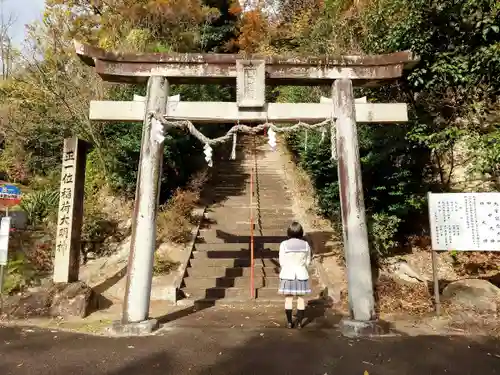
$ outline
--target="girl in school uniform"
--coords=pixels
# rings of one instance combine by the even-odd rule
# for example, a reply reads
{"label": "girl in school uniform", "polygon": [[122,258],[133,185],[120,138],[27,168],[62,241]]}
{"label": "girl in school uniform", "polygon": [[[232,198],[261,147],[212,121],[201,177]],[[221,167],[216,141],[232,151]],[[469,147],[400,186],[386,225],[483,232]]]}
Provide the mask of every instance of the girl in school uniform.
{"label": "girl in school uniform", "polygon": [[280,279],[279,294],[285,295],[285,310],[288,328],[293,328],[294,325],[292,320],[293,300],[297,296],[297,316],[296,327],[300,329],[304,318],[305,302],[303,297],[311,292],[309,281],[309,277],[308,268],[311,262],[311,250],[309,244],[303,239],[304,233],[302,226],[297,222],[293,222],[287,230],[288,239],[284,241],[280,244],[279,259],[281,270],[279,275]]}

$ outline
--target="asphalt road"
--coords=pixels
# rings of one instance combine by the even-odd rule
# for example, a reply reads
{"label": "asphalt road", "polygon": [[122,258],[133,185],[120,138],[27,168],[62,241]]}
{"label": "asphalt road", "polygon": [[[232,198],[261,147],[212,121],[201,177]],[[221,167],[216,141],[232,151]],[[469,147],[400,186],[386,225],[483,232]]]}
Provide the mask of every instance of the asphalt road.
{"label": "asphalt road", "polygon": [[311,328],[298,331],[281,328],[218,328],[182,327],[177,326],[163,331],[154,336],[131,338],[111,338],[43,330],[35,328],[0,328],[0,375],[35,374],[39,375],[108,374],[113,375],[146,374],[150,375],[211,374],[231,375],[254,374],[264,375],[277,374],[323,375],[328,374],[363,374],[365,370],[371,375],[429,375],[436,374],[477,375],[500,374],[500,342],[492,339],[478,340],[464,337],[422,336],[404,336],[373,339],[351,340],[340,336],[337,330]]}

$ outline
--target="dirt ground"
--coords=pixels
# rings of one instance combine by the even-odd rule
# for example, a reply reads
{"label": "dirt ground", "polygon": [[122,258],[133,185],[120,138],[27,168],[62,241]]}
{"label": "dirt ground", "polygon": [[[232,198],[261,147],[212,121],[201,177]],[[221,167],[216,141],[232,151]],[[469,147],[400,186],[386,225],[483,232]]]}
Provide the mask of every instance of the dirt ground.
{"label": "dirt ground", "polygon": [[400,334],[387,337],[369,338],[353,340],[342,337],[334,328],[322,327],[305,328],[301,331],[275,328],[236,327],[232,328],[184,326],[173,326],[149,337],[119,338],[102,337],[35,328],[0,327],[0,374],[5,375],[91,375],[98,374],[121,375],[152,374],[245,375],[269,374],[304,375],[360,374],[377,375],[391,375],[454,374],[459,375],[500,374],[500,341],[489,338],[439,335],[432,334],[411,336]]}

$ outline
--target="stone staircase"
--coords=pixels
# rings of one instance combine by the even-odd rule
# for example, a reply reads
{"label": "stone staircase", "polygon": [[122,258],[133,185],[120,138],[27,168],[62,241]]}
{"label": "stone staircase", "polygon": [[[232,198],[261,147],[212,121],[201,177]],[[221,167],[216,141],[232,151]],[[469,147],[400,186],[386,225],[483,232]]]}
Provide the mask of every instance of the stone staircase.
{"label": "stone staircase", "polygon": [[[253,199],[254,225],[254,282],[256,301],[260,303],[282,302],[283,298],[277,294],[279,269],[278,257],[279,245],[285,238],[286,229],[293,219],[292,202],[283,180],[276,169],[282,167],[273,160],[277,156],[269,148],[264,137],[243,136],[238,141],[237,160],[233,161],[223,158],[213,160],[215,165],[211,181],[205,190],[204,197],[208,205],[183,282],[181,290],[187,300],[200,303],[227,304],[238,302],[247,302],[251,300],[250,221],[250,184],[252,168],[256,170]],[[319,293],[319,288],[315,279],[311,279],[313,291]],[[255,142],[255,159],[252,151]]]}

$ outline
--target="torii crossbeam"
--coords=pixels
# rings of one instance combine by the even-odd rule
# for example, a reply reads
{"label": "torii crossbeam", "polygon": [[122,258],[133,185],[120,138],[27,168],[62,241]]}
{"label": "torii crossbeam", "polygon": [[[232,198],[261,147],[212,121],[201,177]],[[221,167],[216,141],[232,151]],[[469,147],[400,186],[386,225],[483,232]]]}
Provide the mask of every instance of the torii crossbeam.
{"label": "torii crossbeam", "polygon": [[[343,322],[344,334],[355,335],[367,330],[373,332],[375,315],[373,290],[356,122],[394,123],[407,121],[407,108],[405,103],[379,104],[354,99],[353,86],[369,87],[386,83],[401,77],[404,69],[411,69],[418,61],[410,52],[371,56],[314,57],[310,58],[207,54],[127,53],[111,52],[75,42],[76,53],[106,81],[126,83],[149,82],[145,101],[115,102],[91,102],[89,117],[93,120],[120,121],[144,121],[142,138],[140,167],[137,184],[126,292],[122,324],[142,324],[148,319],[156,225],[156,217],[163,144],[152,136],[152,122],[146,120],[150,111],[169,119],[182,119],[194,122],[231,123],[238,121],[252,123],[265,121],[276,122],[290,122],[296,120],[311,122],[333,117],[336,130],[331,132],[338,154],[340,194],[351,316]],[[168,101],[168,83],[237,83],[237,103]],[[265,103],[265,85],[328,85],[332,87],[332,98],[318,103]]]}

